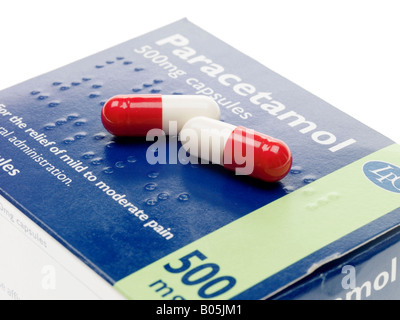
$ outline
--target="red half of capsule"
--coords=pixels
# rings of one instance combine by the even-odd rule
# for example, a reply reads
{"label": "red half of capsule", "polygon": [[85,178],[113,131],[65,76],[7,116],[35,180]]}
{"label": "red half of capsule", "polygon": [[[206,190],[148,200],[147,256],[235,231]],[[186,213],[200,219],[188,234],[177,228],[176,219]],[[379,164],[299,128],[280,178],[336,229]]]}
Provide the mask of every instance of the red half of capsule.
{"label": "red half of capsule", "polygon": [[231,134],[225,146],[223,154],[223,164],[225,168],[241,173],[237,169],[246,169],[243,174],[247,174],[253,177],[269,182],[273,182],[283,179],[288,173],[292,165],[292,155],[290,149],[283,141],[273,138],[261,133],[239,126]]}
{"label": "red half of capsule", "polygon": [[106,102],[102,109],[101,118],[104,126],[111,134],[118,136],[146,136],[147,132],[152,129],[162,129],[162,99],[161,95],[155,95],[122,95],[114,96]]}

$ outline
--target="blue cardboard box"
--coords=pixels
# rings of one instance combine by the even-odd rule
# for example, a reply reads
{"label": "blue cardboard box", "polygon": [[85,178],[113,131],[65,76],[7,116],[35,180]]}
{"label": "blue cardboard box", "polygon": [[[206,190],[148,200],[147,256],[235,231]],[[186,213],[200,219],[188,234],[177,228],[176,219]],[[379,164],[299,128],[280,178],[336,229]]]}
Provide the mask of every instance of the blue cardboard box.
{"label": "blue cardboard box", "polygon": [[[397,293],[387,290],[396,277],[397,260],[389,259],[390,271],[386,271],[387,259],[380,259],[381,252],[396,247],[396,228],[400,221],[400,146],[184,19],[0,92],[0,207],[3,260],[1,264],[0,293],[15,299],[68,297],[142,299],[227,299],[308,298],[325,299],[373,297],[372,291],[386,298],[395,298]],[[101,108],[111,96],[130,93],[151,94],[198,94],[210,96],[220,105],[223,121],[247,127],[285,141],[293,152],[293,168],[281,182],[267,183],[233,173],[217,165],[191,163],[176,157],[181,147],[175,136],[168,138],[166,149],[161,151],[157,142],[144,138],[120,138],[112,136],[103,128],[100,117]],[[378,272],[376,280],[360,279],[358,269],[365,264]],[[366,287],[357,287],[361,281],[370,281],[371,294],[362,294]],[[161,160],[151,165],[145,158],[149,152]],[[325,280],[329,278],[335,290],[326,292]]]}

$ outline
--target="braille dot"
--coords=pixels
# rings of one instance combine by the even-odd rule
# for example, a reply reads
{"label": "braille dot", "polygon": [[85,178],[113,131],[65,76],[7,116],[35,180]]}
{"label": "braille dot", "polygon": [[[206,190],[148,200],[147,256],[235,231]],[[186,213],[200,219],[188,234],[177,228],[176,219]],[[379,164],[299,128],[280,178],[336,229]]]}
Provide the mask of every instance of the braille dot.
{"label": "braille dot", "polygon": [[93,99],[99,97],[100,95],[100,93],[98,92],[92,92],[89,94],[89,98]]}
{"label": "braille dot", "polygon": [[54,102],[50,102],[48,105],[48,106],[54,108],[52,107],[56,107],[59,106],[60,102],[58,101],[52,101]]}
{"label": "braille dot", "polygon": [[50,124],[46,124],[44,127],[45,130],[52,130],[56,127],[55,123],[48,123]]}
{"label": "braille dot", "polygon": [[93,136],[95,140],[100,140],[104,139],[107,135],[106,133],[98,133]]}
{"label": "braille dot", "polygon": [[120,168],[124,168],[125,166],[125,162],[121,161],[119,161],[115,163],[115,167]]}
{"label": "braille dot", "polygon": [[59,105],[61,104],[57,101],[52,101],[54,102],[50,102],[48,105],[50,108],[54,108],[58,106]]}
{"label": "braille dot", "polygon": [[74,138],[70,137],[67,138],[63,140],[64,144],[70,144],[74,142]]}
{"label": "braille dot", "polygon": [[302,194],[306,196],[310,196],[314,194],[315,194],[315,189],[311,188],[312,187],[308,187],[302,190]]}
{"label": "braille dot", "polygon": [[291,174],[298,174],[302,172],[302,167],[298,166],[293,166],[290,171]]}
{"label": "braille dot", "polygon": [[128,156],[127,158],[127,162],[132,163],[133,163],[137,162],[137,158],[134,156]]}
{"label": "braille dot", "polygon": [[315,181],[316,179],[316,177],[312,176],[306,176],[303,178],[303,182],[307,184],[308,184]]}
{"label": "braille dot", "polygon": [[78,114],[71,114],[67,116],[67,120],[69,121],[77,119],[79,116]]}
{"label": "braille dot", "polygon": [[157,200],[155,199],[148,199],[144,202],[149,206],[155,206],[157,204]]}
{"label": "braille dot", "polygon": [[100,165],[103,161],[103,159],[101,158],[94,158],[91,162],[91,164],[96,165]]}
{"label": "braille dot", "polygon": [[184,202],[188,201],[190,198],[189,194],[185,193],[183,193],[179,195],[178,198],[179,201]]}
{"label": "braille dot", "polygon": [[164,192],[159,194],[158,194],[157,198],[160,200],[165,200],[169,199],[169,194]]}
{"label": "braille dot", "polygon": [[155,183],[149,183],[145,185],[145,189],[148,191],[153,191],[157,188],[157,184]]}
{"label": "braille dot", "polygon": [[310,210],[314,210],[317,209],[318,206],[314,203],[309,203],[306,205],[306,209]]}
{"label": "braille dot", "polygon": [[287,193],[290,193],[294,191],[296,189],[292,186],[286,186],[282,189]]}
{"label": "braille dot", "polygon": [[66,122],[67,124],[67,119],[63,118],[56,120],[56,125],[60,126],[65,124]]}
{"label": "braille dot", "polygon": [[78,139],[82,139],[87,136],[87,133],[83,132],[82,132],[75,134],[74,138],[80,140]]}
{"label": "braille dot", "polygon": [[82,155],[82,158],[87,159],[92,159],[94,157],[95,153],[91,151],[87,152]]}
{"label": "braille dot", "polygon": [[86,124],[86,120],[82,120],[84,119],[80,120],[79,120],[74,123],[75,126],[82,126]]}
{"label": "braille dot", "polygon": [[115,143],[116,142],[112,141],[106,144],[107,149],[108,148],[114,148],[115,147]]}
{"label": "braille dot", "polygon": [[158,177],[159,176],[159,172],[154,171],[149,173],[148,172],[148,177],[154,179]]}
{"label": "braille dot", "polygon": [[107,167],[103,169],[103,172],[107,174],[110,174],[114,172],[112,167]]}

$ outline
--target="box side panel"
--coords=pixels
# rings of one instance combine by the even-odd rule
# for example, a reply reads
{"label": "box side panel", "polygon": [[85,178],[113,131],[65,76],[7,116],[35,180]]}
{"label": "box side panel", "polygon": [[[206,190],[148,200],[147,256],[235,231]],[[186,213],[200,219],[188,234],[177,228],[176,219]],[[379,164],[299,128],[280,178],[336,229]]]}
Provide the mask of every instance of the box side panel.
{"label": "box side panel", "polygon": [[124,299],[121,295],[116,292],[112,286],[63,246],[28,218],[3,197],[0,195],[0,254],[1,258],[0,269],[0,299],[9,300],[37,300],[48,299],[53,300],[58,299],[63,300],[88,299],[92,300],[107,299]]}
{"label": "box side panel", "polygon": [[[400,230],[396,227],[395,229],[380,237],[370,244],[363,247],[342,258],[327,264],[296,285],[273,297],[273,299],[294,300],[397,300],[400,298],[399,279],[399,268]],[[396,212],[391,214],[400,214],[400,209]]]}

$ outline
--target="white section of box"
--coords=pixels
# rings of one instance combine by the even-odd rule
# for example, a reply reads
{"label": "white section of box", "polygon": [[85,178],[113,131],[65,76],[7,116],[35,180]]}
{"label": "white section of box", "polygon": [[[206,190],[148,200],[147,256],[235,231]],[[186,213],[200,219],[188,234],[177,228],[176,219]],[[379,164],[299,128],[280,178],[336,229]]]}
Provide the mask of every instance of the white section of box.
{"label": "white section of box", "polygon": [[117,300],[124,299],[114,288],[74,255],[4,198],[0,195],[0,300],[7,300],[90,300]]}

